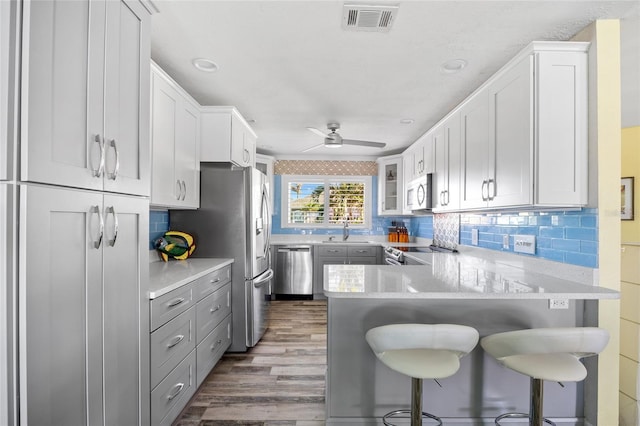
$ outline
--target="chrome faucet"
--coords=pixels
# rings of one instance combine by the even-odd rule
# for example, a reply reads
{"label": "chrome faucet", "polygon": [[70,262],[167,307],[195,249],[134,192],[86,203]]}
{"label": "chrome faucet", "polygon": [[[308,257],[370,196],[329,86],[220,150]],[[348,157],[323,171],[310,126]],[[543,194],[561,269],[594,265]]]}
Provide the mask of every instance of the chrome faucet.
{"label": "chrome faucet", "polygon": [[348,239],[349,235],[348,223],[348,219],[346,219],[344,220],[343,233],[343,241],[345,241]]}

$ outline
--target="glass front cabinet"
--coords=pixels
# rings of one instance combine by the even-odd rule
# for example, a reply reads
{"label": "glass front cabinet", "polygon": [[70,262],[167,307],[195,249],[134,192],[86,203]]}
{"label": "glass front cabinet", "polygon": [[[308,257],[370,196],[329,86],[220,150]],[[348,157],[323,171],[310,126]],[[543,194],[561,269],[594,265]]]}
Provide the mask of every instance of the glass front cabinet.
{"label": "glass front cabinet", "polygon": [[378,215],[402,215],[403,205],[403,159],[401,155],[382,157],[377,159],[378,167]]}

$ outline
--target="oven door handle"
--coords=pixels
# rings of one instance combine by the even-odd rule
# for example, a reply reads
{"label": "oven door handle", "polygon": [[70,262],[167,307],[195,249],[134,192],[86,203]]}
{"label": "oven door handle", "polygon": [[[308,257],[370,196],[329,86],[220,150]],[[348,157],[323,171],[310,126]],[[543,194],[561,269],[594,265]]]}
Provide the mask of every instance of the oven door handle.
{"label": "oven door handle", "polygon": [[385,257],[385,262],[387,265],[398,266],[402,266],[404,265],[400,262],[392,258],[387,257],[386,259]]}

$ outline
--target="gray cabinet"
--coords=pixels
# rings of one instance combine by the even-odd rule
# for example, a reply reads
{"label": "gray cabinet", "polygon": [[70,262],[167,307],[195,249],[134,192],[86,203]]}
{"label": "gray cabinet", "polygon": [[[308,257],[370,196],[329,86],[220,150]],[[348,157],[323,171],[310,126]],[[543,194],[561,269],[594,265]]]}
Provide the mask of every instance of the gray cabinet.
{"label": "gray cabinet", "polygon": [[231,344],[232,323],[231,318],[231,266],[227,265],[190,281],[176,289],[151,300],[151,326],[150,330],[151,354],[151,425],[171,425],[218,361]]}
{"label": "gray cabinet", "polygon": [[122,193],[149,195],[149,95],[149,13],[139,1],[36,1],[23,3],[22,53],[21,180]]}
{"label": "gray cabinet", "polygon": [[20,401],[21,423],[28,424],[147,424],[149,420],[148,369],[144,360],[148,358],[148,329],[149,313],[146,299],[148,254],[148,203],[147,199],[67,189],[26,185],[21,188],[22,219],[18,241],[25,255],[19,269],[20,333],[19,343],[21,396]]}
{"label": "gray cabinet", "polygon": [[321,299],[326,298],[323,291],[324,267],[326,265],[344,264],[365,265],[375,265],[381,263],[382,250],[381,246],[370,244],[325,244],[317,245],[314,252],[314,270],[313,293],[314,299]]}

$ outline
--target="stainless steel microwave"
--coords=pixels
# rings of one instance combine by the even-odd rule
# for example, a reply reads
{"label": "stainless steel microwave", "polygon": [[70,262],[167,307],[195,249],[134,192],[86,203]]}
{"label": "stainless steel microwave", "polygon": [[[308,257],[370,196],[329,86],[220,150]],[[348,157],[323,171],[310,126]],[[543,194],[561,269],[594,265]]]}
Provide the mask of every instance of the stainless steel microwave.
{"label": "stainless steel microwave", "polygon": [[407,205],[411,211],[424,210],[432,210],[432,189],[433,173],[428,173],[413,180],[408,184],[406,196],[407,196]]}

